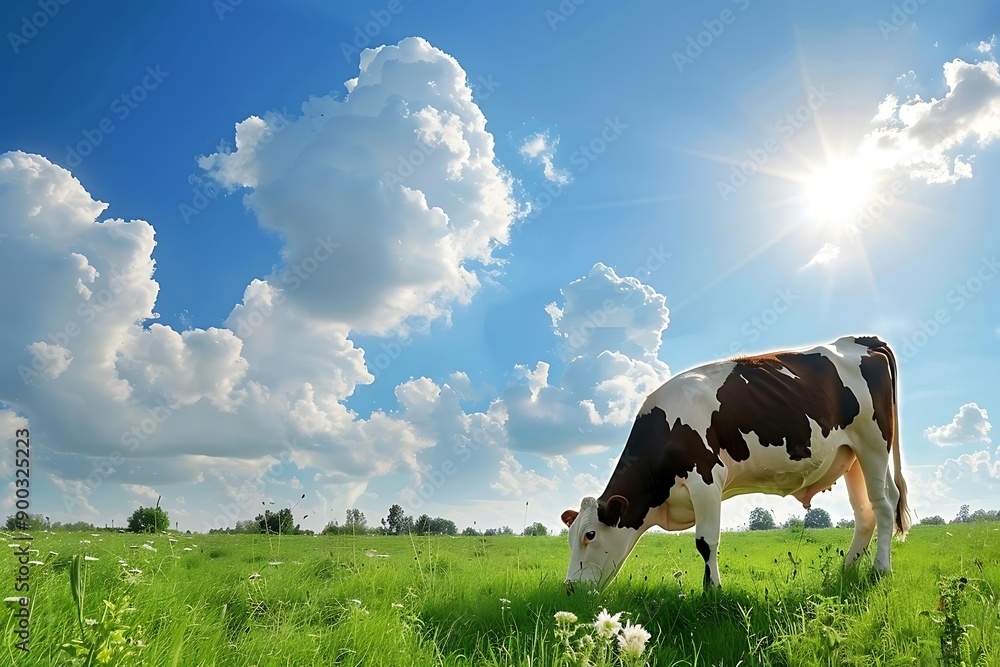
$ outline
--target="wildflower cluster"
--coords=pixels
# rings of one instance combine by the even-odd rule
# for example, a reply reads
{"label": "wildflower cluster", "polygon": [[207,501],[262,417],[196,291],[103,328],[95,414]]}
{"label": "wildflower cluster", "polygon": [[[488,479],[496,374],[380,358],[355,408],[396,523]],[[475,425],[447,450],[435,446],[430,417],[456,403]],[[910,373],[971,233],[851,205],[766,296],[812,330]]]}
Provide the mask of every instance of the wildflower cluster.
{"label": "wildflower cluster", "polygon": [[555,633],[560,642],[561,664],[601,667],[616,665],[634,667],[645,664],[642,657],[651,634],[640,625],[626,621],[624,627],[621,622],[621,612],[612,615],[603,608],[592,623],[579,623],[576,615],[571,612],[560,611],[555,614],[556,627]]}

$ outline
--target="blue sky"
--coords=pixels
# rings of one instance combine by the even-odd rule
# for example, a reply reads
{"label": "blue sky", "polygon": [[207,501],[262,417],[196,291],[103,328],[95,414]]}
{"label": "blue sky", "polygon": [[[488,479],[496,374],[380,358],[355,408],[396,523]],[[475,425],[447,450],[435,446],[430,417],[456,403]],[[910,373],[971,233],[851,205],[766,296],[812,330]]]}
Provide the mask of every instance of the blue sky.
{"label": "blue sky", "polygon": [[[1000,291],[995,176],[1000,173],[1000,87],[994,35],[1000,12],[988,3],[842,3],[835,7],[749,1],[618,7],[594,2],[541,4],[250,2],[96,8],[79,3],[14,2],[1,9],[0,251],[3,309],[0,423],[5,440],[26,424],[32,432],[32,508],[58,520],[123,521],[134,507],[158,498],[181,529],[204,530],[252,517],[264,501],[287,506],[306,493],[295,514],[315,530],[357,505],[376,524],[391,504],[488,528],[537,520],[555,529],[561,511],[602,490],[643,396],[679,370],[729,355],[827,342],[849,333],[874,333],[891,342],[901,360],[903,453],[917,514],[953,516],[962,503],[988,508],[1000,483],[1000,456],[991,433],[1000,367]],[[772,508],[779,519],[802,511],[792,499],[755,497],[727,500],[723,524],[737,528],[756,504]],[[837,517],[850,514],[846,494],[837,488],[817,502]],[[9,485],[0,503],[12,512],[14,487]]]}

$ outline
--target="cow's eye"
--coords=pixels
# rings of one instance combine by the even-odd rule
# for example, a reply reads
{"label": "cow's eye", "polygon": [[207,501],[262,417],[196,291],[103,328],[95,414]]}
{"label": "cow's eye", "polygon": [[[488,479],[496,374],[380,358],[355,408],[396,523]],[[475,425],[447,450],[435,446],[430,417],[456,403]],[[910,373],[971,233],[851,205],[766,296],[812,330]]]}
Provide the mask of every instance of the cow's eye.
{"label": "cow's eye", "polygon": [[594,540],[596,536],[596,532],[592,530],[585,533],[585,537],[588,541],[592,541]]}

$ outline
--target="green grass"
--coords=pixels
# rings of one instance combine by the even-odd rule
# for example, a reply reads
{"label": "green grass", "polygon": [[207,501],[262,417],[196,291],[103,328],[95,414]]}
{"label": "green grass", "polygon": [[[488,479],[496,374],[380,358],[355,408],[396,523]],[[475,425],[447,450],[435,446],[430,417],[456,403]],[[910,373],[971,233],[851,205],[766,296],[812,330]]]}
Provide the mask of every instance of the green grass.
{"label": "green grass", "polygon": [[[906,542],[893,544],[894,573],[876,580],[869,557],[856,569],[843,572],[839,551],[849,544],[851,531],[840,529],[723,534],[720,556],[724,591],[708,594],[701,592],[703,565],[689,534],[644,536],[617,580],[602,594],[582,592],[567,597],[562,587],[569,551],[564,538],[289,537],[237,536],[154,536],[156,552],[128,547],[143,543],[135,535],[40,534],[33,543],[45,565],[32,568],[33,606],[30,655],[13,650],[12,612],[4,611],[2,665],[69,665],[60,647],[80,634],[68,573],[74,553],[99,557],[84,563],[84,617],[100,621],[106,599],[117,604],[127,594],[134,610],[123,615],[127,638],[142,638],[141,665],[555,665],[554,612],[565,609],[589,622],[603,606],[645,626],[652,634],[648,658],[651,665],[935,665],[942,664],[942,634],[968,633],[954,646],[967,665],[1000,665],[1000,532],[990,524],[914,528]],[[14,595],[15,560],[6,547],[0,566],[0,597]],[[128,575],[119,558],[143,574]],[[950,584],[950,598],[942,603],[942,587]]]}

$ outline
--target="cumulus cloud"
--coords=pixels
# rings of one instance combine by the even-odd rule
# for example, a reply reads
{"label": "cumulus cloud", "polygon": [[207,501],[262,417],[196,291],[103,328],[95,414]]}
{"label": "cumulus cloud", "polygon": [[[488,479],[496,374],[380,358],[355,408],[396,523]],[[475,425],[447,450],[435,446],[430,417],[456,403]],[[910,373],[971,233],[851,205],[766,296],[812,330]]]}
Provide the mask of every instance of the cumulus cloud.
{"label": "cumulus cloud", "polygon": [[645,397],[669,377],[669,369],[658,357],[662,334],[669,322],[669,313],[663,296],[634,278],[619,276],[609,267],[598,262],[588,274],[563,288],[563,305],[552,303],[545,307],[551,318],[560,356],[565,363],[561,378],[556,383],[550,380],[550,363],[538,361],[534,367],[517,366],[518,381],[504,389],[502,398],[508,417],[505,423],[508,443],[511,448],[551,454],[588,451],[605,448],[621,435],[621,429],[631,422]]}
{"label": "cumulus cloud", "polygon": [[989,40],[980,41],[976,48],[977,51],[984,54],[988,54],[992,52],[996,44],[996,36],[994,33]]}
{"label": "cumulus cloud", "polygon": [[407,320],[419,323],[450,316],[452,302],[466,303],[479,287],[482,267],[496,262],[492,252],[507,241],[517,213],[509,177],[495,164],[494,141],[458,61],[419,38],[408,38],[396,45],[364,50],[361,55],[359,76],[348,84],[349,94],[343,101],[336,95],[312,98],[302,106],[301,116],[292,120],[274,114],[249,118],[236,126],[236,151],[200,157],[199,163],[222,187],[251,189],[245,200],[264,227],[279,232],[286,241],[283,264],[266,281],[279,289],[296,286],[289,299],[315,315],[347,323],[355,331],[381,333],[406,327]]}
{"label": "cumulus cloud", "polygon": [[126,491],[149,501],[155,502],[160,498],[160,494],[154,489],[145,485],[127,484],[123,484],[122,488]]}
{"label": "cumulus cloud", "polygon": [[498,491],[505,496],[513,495],[523,497],[557,489],[559,481],[555,478],[547,478],[537,473],[533,470],[524,470],[522,464],[508,451],[500,461],[500,467],[497,481],[491,483],[490,487]]}
{"label": "cumulus cloud", "polygon": [[547,133],[537,133],[528,138],[522,145],[519,153],[527,159],[538,161],[543,165],[543,175],[548,181],[563,185],[569,183],[571,179],[569,171],[556,169],[553,161],[558,139],[552,140]]}
{"label": "cumulus cloud", "polygon": [[927,484],[929,494],[934,498],[944,500],[954,500],[956,496],[965,497],[971,491],[982,492],[983,488],[990,489],[1000,486],[1000,449],[992,454],[987,448],[970,454],[963,454],[955,458],[948,459],[934,471]]}
{"label": "cumulus cloud", "polygon": [[102,465],[107,483],[128,484],[134,494],[167,483],[199,481],[208,469],[225,479],[227,493],[241,495],[285,463],[319,469],[315,480],[357,498],[372,477],[400,470],[419,476],[425,467],[416,456],[443,434],[458,442],[483,432],[499,438],[501,413],[466,413],[455,407],[461,398],[483,393],[462,374],[451,377],[456,388],[415,379],[397,389],[400,411],[358,415],[344,404],[359,385],[372,382],[363,351],[350,340],[351,334],[401,332],[449,318],[454,304],[467,302],[479,287],[481,275],[498,270],[494,250],[506,243],[517,213],[509,178],[496,163],[492,137],[457,61],[419,38],[362,52],[359,76],[349,82],[346,100],[333,95],[308,99],[297,118],[265,113],[236,124],[236,151],[199,158],[208,177],[229,190],[245,190],[245,200],[263,227],[278,232],[285,246],[271,273],[251,282],[221,326],[180,331],[155,322],[154,228],[144,220],[99,219],[108,205],[93,199],[74,175],[39,156],[15,152],[0,155],[0,199],[6,235],[0,247],[0,278],[19,287],[0,294],[0,310],[19,313],[17,325],[0,327],[0,417],[46,425],[38,443],[47,453],[53,482],[63,496],[92,514],[90,474]]}
{"label": "cumulus cloud", "polygon": [[939,446],[953,446],[981,442],[990,443],[989,431],[993,428],[988,419],[988,413],[975,403],[969,403],[962,406],[950,423],[940,426],[932,426],[925,429],[924,434],[932,442]]}
{"label": "cumulus cloud", "polygon": [[841,248],[830,243],[825,243],[802,268],[807,269],[819,265],[824,265],[833,261],[839,256]]}
{"label": "cumulus cloud", "polygon": [[894,95],[886,96],[873,120],[882,125],[865,137],[861,152],[868,163],[877,168],[903,170],[912,178],[932,183],[953,183],[961,179],[972,177],[972,156],[966,152],[974,146],[982,148],[1000,136],[1000,73],[997,62],[991,60],[973,64],[957,59],[944,65],[944,78],[949,90],[943,98],[925,101],[918,96],[901,103]]}
{"label": "cumulus cloud", "polygon": [[577,474],[573,479],[573,486],[584,496],[597,497],[602,493],[604,486],[595,475],[587,473]]}

